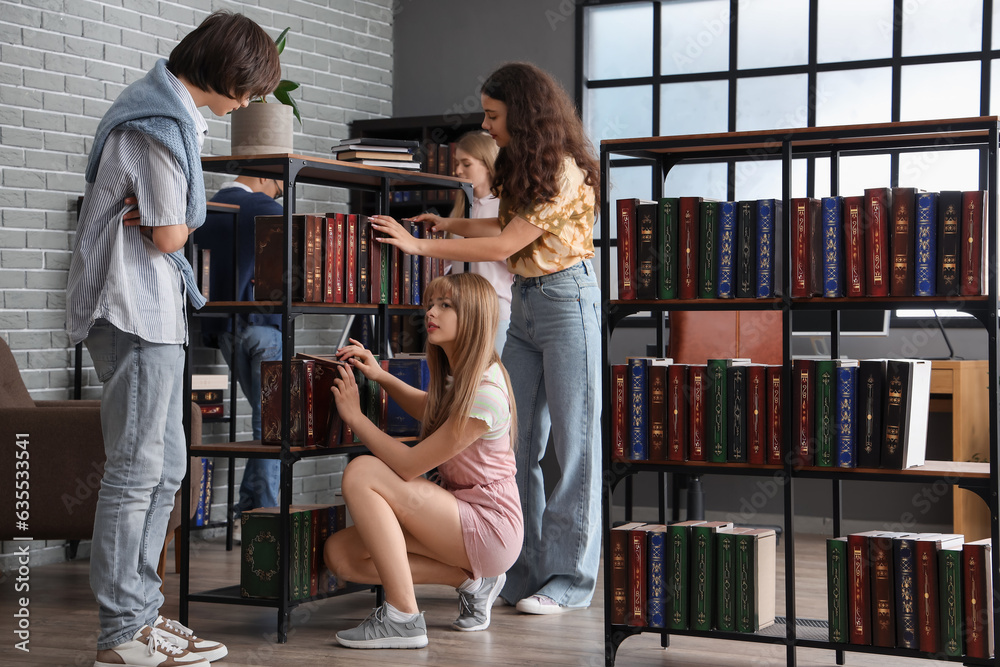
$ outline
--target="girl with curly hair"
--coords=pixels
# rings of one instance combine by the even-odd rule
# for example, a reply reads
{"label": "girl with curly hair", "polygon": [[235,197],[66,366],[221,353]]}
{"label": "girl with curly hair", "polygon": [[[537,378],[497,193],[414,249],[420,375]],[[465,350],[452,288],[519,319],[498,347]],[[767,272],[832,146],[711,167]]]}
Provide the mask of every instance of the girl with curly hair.
{"label": "girl with curly hair", "polygon": [[[568,95],[546,72],[528,63],[509,63],[492,72],[480,90],[485,119],[482,125],[499,147],[491,191],[501,199],[497,218],[484,219],[443,218],[425,213],[415,219],[466,238],[416,239],[389,216],[374,216],[370,221],[386,242],[407,253],[463,261],[492,261],[504,258],[513,275],[511,322],[503,355],[518,407],[517,479],[524,520],[524,543],[518,560],[508,572],[501,597],[524,613],[553,614],[589,606],[595,589],[600,553],[600,431],[601,395],[599,286],[591,263],[599,174],[598,162]],[[550,433],[561,475],[547,499],[540,462],[545,453]]]}

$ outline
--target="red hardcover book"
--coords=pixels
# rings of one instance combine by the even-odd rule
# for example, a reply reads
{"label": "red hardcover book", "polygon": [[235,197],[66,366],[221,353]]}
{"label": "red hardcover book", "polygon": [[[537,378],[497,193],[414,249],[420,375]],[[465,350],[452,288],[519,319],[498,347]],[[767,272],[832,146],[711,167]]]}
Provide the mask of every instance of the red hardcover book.
{"label": "red hardcover book", "polygon": [[913,296],[915,292],[915,262],[914,255],[915,217],[914,210],[916,188],[897,187],[891,189],[891,221],[890,250],[892,261],[892,279],[890,287],[890,296]]}
{"label": "red hardcover book", "polygon": [[795,359],[793,363],[792,391],[793,407],[793,423],[794,435],[793,442],[794,466],[814,466],[815,441],[813,423],[815,361],[808,359]]}
{"label": "red hardcover book", "polygon": [[305,216],[305,243],[304,266],[305,287],[303,302],[317,302],[316,277],[319,267],[316,261],[316,250],[319,232],[315,216],[310,214]]}
{"label": "red hardcover book", "polygon": [[646,591],[647,576],[646,561],[646,531],[642,525],[629,531],[628,582],[628,605],[626,613],[626,625],[641,627],[646,625],[647,596]]}
{"label": "red hardcover book", "polygon": [[627,440],[626,418],[628,407],[628,399],[627,364],[615,364],[611,366],[613,399],[612,414],[612,459],[626,461],[625,444]]}
{"label": "red hardcover book", "polygon": [[335,213],[333,221],[335,240],[335,246],[331,251],[334,262],[334,303],[344,303],[346,296],[344,280],[345,280],[346,250],[346,214],[342,213]]}
{"label": "red hardcover book", "polygon": [[314,382],[314,362],[311,360],[303,360],[302,364],[303,382],[302,386],[303,396],[302,402],[303,406],[304,437],[303,444],[306,447],[316,447],[314,412],[315,408],[314,403],[313,380]]}
{"label": "red hardcover book", "polygon": [[767,366],[759,364],[752,364],[747,367],[747,404],[746,408],[747,424],[747,441],[748,463],[753,464],[765,464],[767,457],[767,431],[768,417]]}
{"label": "red hardcover book", "polygon": [[866,292],[868,296],[888,296],[890,279],[889,258],[889,221],[891,198],[889,187],[865,189],[865,241],[866,263]]}
{"label": "red hardcover book", "polygon": [[635,522],[613,527],[610,531],[610,556],[612,560],[611,571],[611,595],[612,601],[610,615],[611,623],[622,625],[626,623],[629,607],[629,563],[630,531],[642,525],[640,522]]}
{"label": "red hardcover book", "polygon": [[767,394],[767,430],[766,434],[767,444],[766,456],[768,464],[783,464],[783,429],[782,365],[769,365],[766,370]]}
{"label": "red hardcover book", "polygon": [[636,279],[635,272],[637,264],[636,243],[636,209],[639,199],[621,199],[617,201],[618,223],[617,233],[618,249],[618,278],[619,290],[618,299],[623,300],[636,299]]}
{"label": "red hardcover book", "polygon": [[791,247],[792,276],[791,297],[798,298],[822,295],[822,231],[820,225],[820,201],[814,198],[792,198],[791,203],[792,212]]}
{"label": "red hardcover book", "polygon": [[871,645],[872,641],[871,573],[870,564],[870,538],[879,535],[882,531],[873,530],[847,535],[848,567],[848,612],[850,644]]}
{"label": "red hardcover book", "polygon": [[347,214],[346,218],[345,241],[345,303],[357,303],[357,271],[358,233],[358,214]]}
{"label": "red hardcover book", "polygon": [[297,353],[294,358],[312,364],[312,415],[315,447],[331,447],[339,445],[342,434],[342,422],[337,411],[332,392],[335,380],[340,377],[339,370],[344,364],[331,355],[316,355]]}
{"label": "red hardcover book", "polygon": [[703,461],[707,460],[706,441],[706,424],[705,417],[707,393],[708,374],[706,365],[689,365],[689,388],[690,392],[689,407],[689,447],[687,459],[694,461]]}
{"label": "red hardcover book", "polygon": [[[262,444],[281,445],[282,376],[282,361],[263,361],[261,365],[261,398]],[[291,359],[291,375],[289,395],[290,405],[290,416],[289,439],[293,446],[302,446],[304,441],[305,410],[303,384],[303,363],[301,359]]]}
{"label": "red hardcover book", "polygon": [[323,220],[323,233],[324,237],[323,252],[323,303],[335,303],[334,295],[335,291],[335,260],[337,248],[336,231],[334,219],[329,213]]}
{"label": "red hardcover book", "polygon": [[698,297],[698,266],[700,246],[699,232],[700,206],[702,201],[702,197],[680,197],[678,207],[679,213],[678,222],[678,296],[682,299],[693,299]]}
{"label": "red hardcover book", "polygon": [[962,550],[964,607],[964,633],[966,645],[966,655],[970,657],[987,658],[992,657],[994,648],[992,582],[991,540],[987,538],[973,542],[965,543]]}
{"label": "red hardcover book", "polygon": [[843,199],[843,212],[844,220],[843,225],[845,281],[846,296],[857,297],[865,296],[866,284],[864,216],[864,198],[860,196],[850,196]]}
{"label": "red hardcover book", "polygon": [[941,548],[961,545],[964,536],[956,534],[933,534],[914,537],[915,550],[917,625],[918,644],[920,650],[931,653],[937,653],[941,648],[940,608],[939,603],[938,552]]}
{"label": "red hardcover book", "polygon": [[668,364],[654,362],[649,365],[647,372],[648,392],[649,399],[647,415],[648,431],[648,459],[652,461],[661,461],[666,460],[665,433],[665,402]]}
{"label": "red hardcover book", "polygon": [[962,201],[960,267],[960,293],[964,296],[974,296],[984,294],[984,270],[987,265],[986,256],[987,242],[984,222],[984,213],[987,202],[987,192],[982,190],[963,192]]}
{"label": "red hardcover book", "polygon": [[370,303],[377,304],[382,302],[382,293],[388,289],[384,281],[388,280],[387,266],[383,268],[383,262],[388,263],[388,255],[390,247],[378,242],[376,238],[376,230],[369,224],[361,232],[369,235],[369,251],[371,294]]}
{"label": "red hardcover book", "polygon": [[688,402],[687,398],[689,394],[688,381],[688,366],[681,364],[672,364],[667,370],[666,425],[666,455],[668,460],[675,461],[684,461],[687,452],[688,434]]}

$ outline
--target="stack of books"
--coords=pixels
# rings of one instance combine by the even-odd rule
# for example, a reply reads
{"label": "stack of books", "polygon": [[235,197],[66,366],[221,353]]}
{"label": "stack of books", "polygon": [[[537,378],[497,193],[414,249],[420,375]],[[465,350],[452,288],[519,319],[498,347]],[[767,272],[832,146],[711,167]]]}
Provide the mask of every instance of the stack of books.
{"label": "stack of books", "polygon": [[421,166],[419,161],[414,160],[414,153],[419,147],[418,141],[370,138],[351,138],[343,140],[331,149],[335,160],[360,163],[369,166],[393,168],[419,171]]}
{"label": "stack of books", "polygon": [[191,379],[191,400],[199,406],[203,417],[222,417],[224,413],[224,390],[229,387],[229,376],[224,374],[192,374]]}

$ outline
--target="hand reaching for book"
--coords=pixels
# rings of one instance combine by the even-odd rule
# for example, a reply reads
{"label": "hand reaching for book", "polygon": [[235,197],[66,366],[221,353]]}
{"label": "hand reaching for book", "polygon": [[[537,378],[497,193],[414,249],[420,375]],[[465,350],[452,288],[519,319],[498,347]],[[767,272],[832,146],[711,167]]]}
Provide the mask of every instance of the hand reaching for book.
{"label": "hand reaching for book", "polygon": [[356,428],[359,419],[364,419],[360,406],[360,399],[358,386],[355,380],[353,371],[344,366],[337,368],[340,377],[335,379],[331,391],[335,400],[338,414],[349,427]]}
{"label": "hand reaching for book", "polygon": [[435,214],[427,213],[423,213],[411,218],[414,221],[423,223],[430,226],[431,231],[437,232],[440,231],[447,231],[447,223],[449,219]]}
{"label": "hand reaching for book", "polygon": [[351,345],[346,346],[338,349],[336,353],[338,359],[347,363],[353,368],[360,370],[363,375],[370,380],[377,381],[377,375],[382,371],[381,367],[371,352],[367,349],[357,340],[349,338]]}
{"label": "hand reaching for book", "polygon": [[398,222],[393,217],[382,215],[376,215],[369,218],[371,226],[384,236],[374,237],[377,242],[393,245],[406,254],[415,255],[420,255],[419,249],[420,239],[415,238]]}

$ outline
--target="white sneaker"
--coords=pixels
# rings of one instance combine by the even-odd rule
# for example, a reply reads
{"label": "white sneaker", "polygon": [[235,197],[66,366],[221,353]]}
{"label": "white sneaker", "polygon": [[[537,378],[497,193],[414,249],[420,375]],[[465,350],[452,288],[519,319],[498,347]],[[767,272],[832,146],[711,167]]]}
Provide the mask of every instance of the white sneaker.
{"label": "white sneaker", "polygon": [[170,639],[171,635],[147,625],[136,632],[131,640],[110,649],[98,651],[93,667],[207,667],[210,663],[202,657],[195,655],[173,643]]}
{"label": "white sneaker", "polygon": [[228,654],[228,648],[222,643],[199,638],[194,635],[193,631],[176,621],[167,619],[160,615],[154,623],[154,627],[164,632],[168,633],[170,641],[187,650],[192,654],[213,662],[222,658]]}
{"label": "white sneaker", "polygon": [[574,610],[574,608],[558,604],[551,598],[544,595],[536,594],[518,601],[516,608],[519,612],[540,615],[559,614]]}

